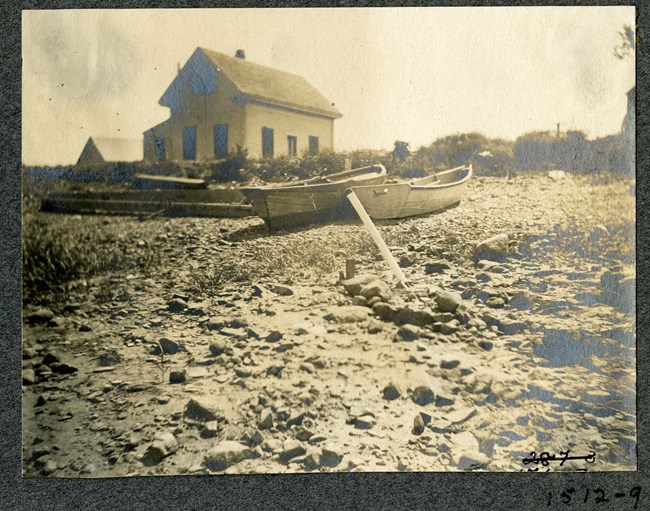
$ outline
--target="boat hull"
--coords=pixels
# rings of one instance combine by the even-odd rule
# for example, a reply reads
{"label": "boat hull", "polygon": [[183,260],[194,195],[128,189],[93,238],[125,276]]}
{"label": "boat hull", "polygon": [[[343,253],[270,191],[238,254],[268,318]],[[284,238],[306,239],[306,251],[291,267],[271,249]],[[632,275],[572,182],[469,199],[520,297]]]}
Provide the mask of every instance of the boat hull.
{"label": "boat hull", "polygon": [[352,187],[357,196],[371,218],[378,219],[396,219],[422,215],[442,210],[459,202],[465,193],[472,171],[471,167],[456,168],[436,175],[442,178],[432,184],[417,184],[426,183],[427,178],[410,183],[385,184],[377,186],[364,186]]}
{"label": "boat hull", "polygon": [[385,168],[376,165],[376,170],[366,173],[352,174],[350,178],[339,181],[289,186],[250,188],[245,188],[241,191],[251,204],[258,215],[263,218],[268,227],[273,230],[284,229],[334,221],[353,217],[354,210],[345,198],[345,190],[349,188],[352,183],[359,182],[366,184],[381,184],[385,179]]}

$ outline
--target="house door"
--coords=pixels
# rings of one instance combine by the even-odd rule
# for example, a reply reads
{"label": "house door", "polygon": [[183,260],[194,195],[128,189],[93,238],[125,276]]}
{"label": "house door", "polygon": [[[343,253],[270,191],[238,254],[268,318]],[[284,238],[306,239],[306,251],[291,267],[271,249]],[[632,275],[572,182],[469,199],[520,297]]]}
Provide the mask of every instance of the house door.
{"label": "house door", "polygon": [[164,139],[160,138],[156,138],[158,139],[155,139],[155,147],[156,157],[157,161],[165,161],[166,157],[165,152],[165,143]]}
{"label": "house door", "polygon": [[196,127],[183,127],[183,155],[184,159],[188,160],[192,160],[196,159]]}
{"label": "house door", "polygon": [[228,153],[228,124],[219,124],[214,126],[214,153],[216,158],[226,158]]}
{"label": "house door", "polygon": [[269,158],[273,157],[274,149],[274,133],[272,128],[262,127],[262,156],[265,158]]}

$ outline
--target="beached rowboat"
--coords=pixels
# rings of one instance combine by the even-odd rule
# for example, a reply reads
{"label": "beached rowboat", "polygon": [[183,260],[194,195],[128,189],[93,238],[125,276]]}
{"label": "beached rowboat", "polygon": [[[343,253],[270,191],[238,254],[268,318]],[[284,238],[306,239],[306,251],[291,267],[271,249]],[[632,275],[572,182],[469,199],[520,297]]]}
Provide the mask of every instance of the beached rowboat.
{"label": "beached rowboat", "polygon": [[367,186],[351,186],[370,217],[377,219],[391,219],[402,218],[425,214],[440,210],[459,202],[464,194],[469,180],[472,174],[472,165],[460,167],[437,173],[427,177],[402,183],[386,184]]}
{"label": "beached rowboat", "polygon": [[323,177],[279,185],[251,188],[242,188],[242,192],[252,205],[255,211],[272,230],[326,222],[354,216],[354,211],[345,197],[345,190],[353,186],[381,184],[386,178],[386,169],[381,165],[375,165],[354,169]]}

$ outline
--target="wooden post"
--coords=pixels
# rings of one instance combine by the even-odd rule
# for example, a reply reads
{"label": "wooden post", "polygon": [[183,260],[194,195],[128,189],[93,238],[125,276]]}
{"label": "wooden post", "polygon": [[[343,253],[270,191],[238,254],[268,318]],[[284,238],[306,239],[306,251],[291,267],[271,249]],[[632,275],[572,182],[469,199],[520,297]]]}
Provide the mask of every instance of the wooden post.
{"label": "wooden post", "polygon": [[385,260],[402,285],[407,289],[409,288],[405,276],[376,228],[353,190],[350,189],[346,191],[346,195],[364,224]]}
{"label": "wooden post", "polygon": [[356,262],[358,262],[354,259],[346,259],[346,267],[345,276],[346,280],[354,278],[356,275]]}

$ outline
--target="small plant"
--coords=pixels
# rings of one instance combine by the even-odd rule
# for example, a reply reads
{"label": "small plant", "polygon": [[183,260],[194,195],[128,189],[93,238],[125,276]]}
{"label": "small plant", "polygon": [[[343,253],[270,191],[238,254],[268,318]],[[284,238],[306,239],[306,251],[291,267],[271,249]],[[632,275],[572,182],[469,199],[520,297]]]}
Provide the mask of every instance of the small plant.
{"label": "small plant", "polygon": [[158,341],[159,352],[158,359],[152,363],[158,368],[160,375],[160,383],[164,385],[166,375],[169,370],[167,366],[167,362],[162,344]]}

